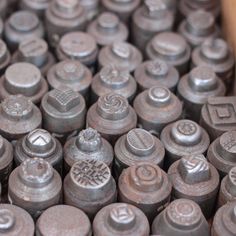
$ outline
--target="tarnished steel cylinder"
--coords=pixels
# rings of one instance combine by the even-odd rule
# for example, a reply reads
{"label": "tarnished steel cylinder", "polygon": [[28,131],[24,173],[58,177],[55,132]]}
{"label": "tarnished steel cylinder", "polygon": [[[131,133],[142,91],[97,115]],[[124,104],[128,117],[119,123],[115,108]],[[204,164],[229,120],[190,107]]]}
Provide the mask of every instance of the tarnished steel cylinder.
{"label": "tarnished steel cylinder", "polygon": [[192,1],[186,0],[180,0],[178,5],[179,5],[178,9],[180,13],[182,18],[184,18],[186,17],[193,12],[200,9],[210,12],[214,15],[215,18],[218,18],[220,14],[220,1],[218,0],[190,0]]}
{"label": "tarnished steel cylinder", "polygon": [[94,219],[93,224],[93,235],[96,236],[111,236],[109,235],[118,236],[122,235],[125,236],[148,236],[150,232],[150,229],[148,221],[146,217],[142,211],[136,207],[132,205],[123,203],[115,203],[107,206],[103,208],[99,211]]}
{"label": "tarnished steel cylinder", "polygon": [[207,12],[203,10],[199,10],[192,12],[180,25],[178,31],[187,41],[193,48],[198,46],[202,43],[208,38],[215,38],[220,35],[220,31],[218,27],[215,23],[214,16],[209,12]]}
{"label": "tarnished steel cylinder", "polygon": [[229,171],[229,172],[227,176],[225,176],[221,182],[221,184],[218,198],[218,202],[217,207],[220,207],[224,205],[228,202],[231,202],[236,201],[236,166]]}
{"label": "tarnished steel cylinder", "polygon": [[134,77],[138,85],[139,90],[142,91],[146,89],[148,89],[155,86],[163,86],[167,87],[170,91],[175,92],[177,85],[179,81],[179,74],[175,67],[168,65],[165,61],[158,59],[154,60],[152,60],[146,61],[136,68],[135,72],[134,73]]}
{"label": "tarnished steel cylinder", "polygon": [[144,53],[147,44],[156,34],[165,31],[171,31],[173,27],[174,21],[174,16],[173,12],[169,11],[168,7],[165,0],[145,0],[142,6],[137,9],[133,14],[132,19],[132,25],[131,29],[132,35],[132,40],[135,46]]}
{"label": "tarnished steel cylinder", "polygon": [[51,206],[59,204],[61,200],[62,187],[62,183],[61,178],[57,171],[51,167],[51,165],[46,161],[40,158],[33,158],[31,159],[27,159],[19,166],[12,172],[9,178],[8,199],[10,203],[21,207],[28,211],[34,219],[37,219],[44,210]]}
{"label": "tarnished steel cylinder", "polygon": [[83,95],[87,102],[89,100],[90,94],[89,96],[90,87],[92,80],[92,74],[90,70],[88,68],[78,61],[70,60],[66,60],[56,64],[48,71],[47,75],[47,79],[48,83],[51,88],[58,89],[62,86],[64,87],[65,86]]}
{"label": "tarnished steel cylinder", "polygon": [[119,94],[123,96],[128,99],[128,100],[131,104],[136,94],[137,86],[136,82],[133,77],[129,72],[129,71],[122,69],[124,68],[119,68],[119,66],[111,65],[107,65],[101,69],[94,77],[92,81],[91,88],[91,103],[92,103],[96,102],[99,97],[112,92]]}
{"label": "tarnished steel cylinder", "polygon": [[68,172],[71,167],[72,167],[74,163],[80,160],[86,160],[86,159],[102,161],[108,166],[111,168],[112,167],[113,159],[114,156],[113,149],[111,145],[108,141],[101,137],[101,136],[96,130],[91,128],[87,128],[87,129],[81,131],[77,136],[70,139],[65,143],[64,148],[64,167],[66,172]]}
{"label": "tarnished steel cylinder", "polygon": [[72,133],[80,130],[84,128],[85,124],[86,114],[86,105],[83,96],[78,93],[67,87],[64,86],[57,89],[54,89],[47,93],[43,98],[41,104],[41,108],[43,119],[43,127],[54,135],[55,137],[62,138],[66,137]]}
{"label": "tarnished steel cylinder", "polygon": [[77,207],[85,212],[91,220],[95,217],[96,213],[103,207],[111,203],[116,202],[117,195],[116,188],[116,184],[111,174],[109,167],[103,162],[95,160],[81,160],[74,163],[70,171],[64,180],[64,200],[65,204],[71,205]]}
{"label": "tarnished steel cylinder", "polygon": [[119,16],[119,17],[124,23],[129,24],[131,17],[131,16],[135,10],[139,5],[141,1],[142,0],[101,0],[103,7],[106,11],[112,12]]}
{"label": "tarnished steel cylinder", "polygon": [[47,42],[45,40],[35,37],[31,37],[33,38],[26,39],[22,41],[19,45],[18,49],[13,55],[12,59],[12,63],[21,62],[27,62],[32,64],[38,67],[43,75],[44,76],[46,76],[48,70],[56,63],[55,58],[51,52],[49,50]]}
{"label": "tarnished steel cylinder", "polygon": [[[13,168],[13,148],[11,143],[6,140],[8,139],[3,138],[0,134],[0,178],[1,182],[0,193],[0,197],[2,193],[3,194],[5,194],[7,192],[7,188],[8,180],[10,174]],[[1,229],[0,231],[1,233]]]}
{"label": "tarnished steel cylinder", "polygon": [[49,43],[52,47],[56,47],[59,42],[61,37],[65,34],[69,32],[81,30],[85,30],[86,20],[86,14],[84,8],[79,4],[79,0],[52,0],[49,6],[46,11],[45,17],[46,19],[46,27],[48,38]]}
{"label": "tarnished steel cylinder", "polygon": [[139,94],[135,99],[133,105],[138,117],[138,126],[146,130],[159,137],[161,132],[164,127],[170,123],[175,121],[181,118],[182,112],[182,104],[178,98],[171,92],[163,86],[155,86]]}
{"label": "tarnished steel cylinder", "polygon": [[[9,65],[11,61],[11,56],[6,44],[1,38],[0,40],[0,75],[4,74],[4,73],[6,69]],[[1,21],[0,23],[0,29],[1,27]],[[1,31],[1,28],[0,30]],[[1,35],[1,32],[0,33]]]}
{"label": "tarnished steel cylinder", "polygon": [[202,108],[201,113],[200,123],[202,127],[206,129],[210,137],[211,141],[213,141],[218,137],[222,135],[225,132],[233,130],[236,130],[236,97],[232,96],[232,97],[228,96],[230,97],[213,97],[215,98],[210,97],[206,103]]}
{"label": "tarnished steel cylinder", "polygon": [[54,89],[58,89],[62,86],[65,86],[83,95],[87,102],[89,99],[89,95],[90,87],[92,80],[92,74],[88,68],[78,61],[70,60],[66,60],[61,62],[60,62],[51,67],[47,74],[47,80],[49,84],[50,87]]}
{"label": "tarnished steel cylinder", "polygon": [[16,140],[22,137],[33,130],[40,127],[42,122],[42,116],[40,110],[27,98],[21,95],[14,95],[16,96],[11,96],[5,99],[0,105],[0,135],[9,140]]}
{"label": "tarnished steel cylinder", "polygon": [[219,175],[216,169],[213,165],[208,162],[202,154],[191,155],[182,157],[179,161],[177,161],[171,165],[168,171],[168,176],[169,176],[173,186],[172,197],[174,199],[184,198],[192,200],[199,204],[204,215],[208,219],[213,215],[219,187],[220,180]]}
{"label": "tarnished steel cylinder", "polygon": [[236,202],[234,201],[223,206],[217,211],[215,216],[213,222],[211,230],[211,236],[234,236],[236,233]]}
{"label": "tarnished steel cylinder", "polygon": [[147,58],[152,60],[156,59],[160,59],[175,67],[179,71],[180,75],[182,75],[186,74],[189,70],[189,62],[191,55],[191,50],[190,46],[184,38],[184,37],[179,34],[172,32],[164,32],[158,34],[151,39],[147,45],[146,50],[146,56]]}
{"label": "tarnished steel cylinder", "polygon": [[25,235],[30,236],[34,236],[35,227],[34,222],[32,218],[26,211],[21,208],[14,205],[8,204],[0,204],[0,217],[1,221],[0,228],[0,234],[3,235],[13,235],[11,236],[16,235],[21,236]]}
{"label": "tarnished steel cylinder", "polygon": [[85,16],[88,22],[94,19],[99,13],[101,9],[101,7],[100,0],[80,0],[79,2],[80,6],[82,6],[84,8],[85,12]]}
{"label": "tarnished steel cylinder", "polygon": [[114,145],[116,140],[121,136],[137,126],[137,116],[133,108],[129,105],[128,100],[124,97],[120,95],[113,93],[108,94],[100,97],[96,103],[89,108],[87,115],[87,127],[91,127],[97,130],[100,134]]}
{"label": "tarnished steel cylinder", "polygon": [[231,168],[236,166],[236,131],[232,130],[224,133],[219,137],[213,141],[209,147],[207,155],[207,157],[210,163],[217,169],[219,173],[222,178],[228,174]]}
{"label": "tarnished steel cylinder", "polygon": [[79,209],[72,206],[64,205],[56,205],[58,206],[53,206],[44,211],[42,215],[39,218],[36,223],[36,236],[56,236],[60,235],[67,236],[91,236],[92,234],[91,224],[88,218],[84,212]]}
{"label": "tarnished steel cylinder", "polygon": [[201,108],[207,101],[209,97],[224,96],[226,92],[226,89],[224,84],[218,76],[217,76],[212,68],[208,66],[198,66],[190,71],[190,72],[181,78],[177,88],[178,97],[183,101],[184,107],[184,114],[185,118],[191,119],[199,123],[201,112]]}
{"label": "tarnished steel cylinder", "polygon": [[0,37],[2,38],[4,30],[4,23],[1,17],[0,20]]}
{"label": "tarnished steel cylinder", "polygon": [[32,131],[27,135],[21,139],[17,141],[14,147],[14,159],[15,163],[17,166],[27,159],[36,157],[44,159],[44,160],[49,162],[52,166],[54,168],[61,174],[62,172],[62,164],[63,152],[62,147],[59,141],[51,135],[48,131],[41,129],[36,129]]}
{"label": "tarnished steel cylinder", "polygon": [[157,165],[150,162],[141,162],[127,168],[123,171],[119,178],[118,184],[119,194],[119,201],[129,203],[136,206],[142,210],[145,214],[151,223],[154,218],[157,215],[169,204],[171,194],[172,186],[170,181],[166,173],[159,167]]}
{"label": "tarnished steel cylinder", "polygon": [[218,38],[212,38],[205,40],[201,45],[193,50],[191,58],[192,67],[203,65],[210,66],[215,72],[224,82],[227,86],[230,86],[234,78],[234,68],[235,62],[234,55],[231,49],[227,43],[227,42],[222,39]]}
{"label": "tarnished steel cylinder", "polygon": [[12,51],[16,50],[21,42],[26,39],[32,37],[36,37],[43,38],[44,36],[44,31],[43,24],[40,22],[38,17],[34,13],[27,11],[19,11],[15,12],[9,17],[5,23],[4,30],[4,34],[6,42],[8,46]]}
{"label": "tarnished steel cylinder", "polygon": [[76,32],[71,32],[64,35],[61,39],[57,47],[56,52],[57,56],[60,61],[68,59],[70,59],[78,61],[82,63],[89,68],[93,72],[95,72],[96,68],[97,59],[98,53],[98,48],[95,40],[92,36],[87,33],[86,33],[78,31]]}
{"label": "tarnished steel cylinder", "polygon": [[196,123],[190,120],[180,120],[165,127],[162,132],[160,138],[165,147],[166,153],[165,159],[165,163],[166,169],[174,162],[178,160],[182,157],[188,155],[205,154],[207,150],[210,143],[209,137],[206,131]]}
{"label": "tarnished steel cylinder", "polygon": [[99,15],[95,20],[88,25],[87,32],[94,37],[98,45],[101,46],[111,45],[113,42],[120,41],[126,41],[128,38],[129,33],[127,28],[125,24],[123,24],[115,14],[108,12],[104,12]]}
{"label": "tarnished steel cylinder", "polygon": [[163,167],[164,162],[165,150],[163,145],[160,140],[145,130],[135,128],[137,129],[133,129],[126,134],[119,138],[116,143],[114,149],[115,155],[114,170],[114,174],[117,178],[124,169],[128,167],[143,161],[148,161],[161,167]]}
{"label": "tarnished steel cylinder", "polygon": [[31,11],[38,15],[40,17],[38,18],[44,19],[45,15],[45,12],[49,6],[49,4],[53,1],[51,0],[20,0],[19,7],[21,8],[19,9]]}
{"label": "tarnished steel cylinder", "polygon": [[142,63],[143,58],[141,52],[135,47],[133,45],[126,42],[115,42],[111,45],[109,45],[102,48],[99,53],[98,60],[98,61],[100,68],[105,66],[109,64],[114,65],[116,65],[125,70],[132,72]]}
{"label": "tarnished steel cylinder", "polygon": [[42,76],[41,72],[40,71],[36,66],[26,62],[19,62],[14,64],[13,64],[6,69],[5,73],[2,77],[0,81],[0,99],[3,100],[8,97],[12,95],[16,95],[19,94],[23,95],[36,104],[39,104],[41,100],[44,95],[48,90],[48,85],[46,81]]}
{"label": "tarnished steel cylinder", "polygon": [[157,235],[174,236],[172,235],[181,236],[200,236],[198,235],[210,236],[210,228],[205,218],[202,213],[200,207],[196,203],[191,200],[185,199],[178,199],[172,202],[171,202],[169,206],[157,216],[153,222],[152,227],[152,234]]}

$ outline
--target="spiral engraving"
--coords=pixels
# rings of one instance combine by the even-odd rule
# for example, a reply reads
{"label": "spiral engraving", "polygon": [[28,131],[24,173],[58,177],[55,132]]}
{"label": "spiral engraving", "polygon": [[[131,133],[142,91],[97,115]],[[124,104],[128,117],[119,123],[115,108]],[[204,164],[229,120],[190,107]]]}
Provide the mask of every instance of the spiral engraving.
{"label": "spiral engraving", "polygon": [[0,209],[0,232],[3,231],[10,229],[14,225],[15,221],[15,217],[13,213],[13,212],[8,209]]}

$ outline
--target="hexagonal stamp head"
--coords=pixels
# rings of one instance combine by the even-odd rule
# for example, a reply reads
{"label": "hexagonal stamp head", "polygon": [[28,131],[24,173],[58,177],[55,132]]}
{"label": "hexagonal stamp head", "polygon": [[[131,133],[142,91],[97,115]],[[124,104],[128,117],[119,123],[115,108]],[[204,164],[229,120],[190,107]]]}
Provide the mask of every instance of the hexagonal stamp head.
{"label": "hexagonal stamp head", "polygon": [[195,184],[209,180],[210,176],[210,168],[209,164],[204,156],[205,155],[200,154],[198,155],[192,155],[183,157],[179,162],[178,169],[178,170],[184,182],[188,184]]}
{"label": "hexagonal stamp head", "polygon": [[53,107],[60,112],[68,112],[72,109],[76,107],[80,102],[80,97],[78,93],[69,88],[65,87],[60,87],[62,88],[51,90],[53,91],[49,92],[48,99],[48,103]]}

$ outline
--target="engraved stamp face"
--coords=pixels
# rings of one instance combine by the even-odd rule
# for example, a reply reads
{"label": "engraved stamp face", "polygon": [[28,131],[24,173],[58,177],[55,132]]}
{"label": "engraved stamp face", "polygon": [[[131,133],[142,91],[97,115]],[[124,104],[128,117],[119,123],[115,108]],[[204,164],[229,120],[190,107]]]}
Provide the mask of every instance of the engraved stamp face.
{"label": "engraved stamp face", "polygon": [[86,188],[100,188],[106,184],[110,179],[111,178],[111,174],[108,166],[102,162],[94,160],[82,160],[77,162],[72,166],[70,174],[72,179],[75,183],[81,187]]}
{"label": "engraved stamp face", "polygon": [[130,57],[131,53],[131,52],[130,48],[128,44],[123,42],[117,42],[113,44],[112,48],[112,52],[119,57],[124,59],[128,59]]}
{"label": "engraved stamp face", "polygon": [[223,125],[221,126],[228,125],[236,125],[236,102],[233,101],[231,97],[226,98],[228,97],[222,98],[223,97],[219,98],[211,99],[208,100],[207,109],[209,117],[213,125]]}
{"label": "engraved stamp face", "polygon": [[129,224],[133,221],[135,220],[135,215],[131,208],[127,205],[126,204],[123,204],[121,205],[116,206],[111,210],[110,215],[110,216],[113,222],[120,224],[125,224],[123,225]]}
{"label": "engraved stamp face", "polygon": [[234,153],[236,154],[236,131],[231,131],[224,133],[220,138],[220,144],[224,150],[225,149],[227,152]]}
{"label": "engraved stamp face", "polygon": [[154,60],[156,61],[151,61],[146,64],[146,68],[147,72],[154,76],[163,76],[167,74],[168,72],[168,66],[164,61],[158,60]]}
{"label": "engraved stamp face", "polygon": [[189,121],[183,121],[185,122],[180,122],[178,126],[177,125],[177,129],[181,134],[186,135],[192,135],[197,131],[197,127],[196,126],[193,122]]}
{"label": "engraved stamp face", "polygon": [[13,227],[13,226],[15,222],[15,217],[13,212],[8,209],[0,209],[0,231],[6,231]]}
{"label": "engraved stamp face", "polygon": [[183,227],[188,228],[186,227],[191,227],[199,222],[201,218],[201,211],[199,207],[191,201],[186,199],[180,199],[173,201],[166,209],[166,213],[171,223],[178,227]]}
{"label": "engraved stamp face", "polygon": [[59,88],[61,89],[56,89],[52,90],[49,94],[48,101],[52,106],[62,112],[66,112],[70,110],[79,104],[80,100],[79,98],[79,94],[71,89],[67,88]]}

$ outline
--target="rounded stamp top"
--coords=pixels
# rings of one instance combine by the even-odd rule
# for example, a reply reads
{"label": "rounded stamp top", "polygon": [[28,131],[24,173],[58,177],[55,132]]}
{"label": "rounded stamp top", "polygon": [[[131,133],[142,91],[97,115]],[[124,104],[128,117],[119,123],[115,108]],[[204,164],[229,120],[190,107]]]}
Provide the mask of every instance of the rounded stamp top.
{"label": "rounded stamp top", "polygon": [[116,15],[109,12],[105,12],[101,14],[98,18],[98,25],[103,28],[106,29],[114,29],[118,27],[119,23],[119,19]]}
{"label": "rounded stamp top", "polygon": [[16,221],[16,218],[14,212],[9,209],[7,209],[1,208],[0,211],[0,232],[2,233],[6,233],[12,229],[13,228]]}
{"label": "rounded stamp top", "polygon": [[30,158],[28,159],[27,159],[20,165],[19,170],[19,175],[21,178],[26,184],[27,185],[31,187],[35,187],[42,186],[49,183],[53,176],[53,169],[50,164],[46,161],[40,158]]}
{"label": "rounded stamp top", "polygon": [[155,59],[157,60],[150,61],[146,64],[145,68],[148,74],[154,77],[162,77],[166,75],[167,75],[169,68],[166,62],[165,62],[161,60]]}
{"label": "rounded stamp top", "polygon": [[183,229],[190,229],[197,226],[200,223],[202,215],[200,207],[194,202],[190,200],[184,199],[179,199],[170,203],[170,204],[166,209],[166,213],[168,221],[173,225],[178,228]]}
{"label": "rounded stamp top", "polygon": [[81,58],[86,57],[92,54],[97,48],[96,43],[93,37],[88,34],[81,32],[71,32],[73,33],[68,33],[62,37],[60,43],[60,47],[63,52],[70,57],[76,57]]}
{"label": "rounded stamp top", "polygon": [[226,132],[223,134],[222,134],[219,140],[220,145],[222,149],[226,151],[228,153],[236,155],[236,131],[232,131],[234,130]]}
{"label": "rounded stamp top", "polygon": [[153,151],[155,147],[155,142],[154,138],[150,133],[143,129],[139,129],[137,128],[128,132],[127,136],[126,137],[126,144],[128,149],[133,153],[140,156],[147,155],[153,152]]}
{"label": "rounded stamp top", "polygon": [[33,109],[33,103],[25,97],[21,95],[16,95],[18,96],[10,96],[3,101],[2,104],[2,108],[4,113],[8,116],[14,119],[24,118],[28,117],[31,113]]}
{"label": "rounded stamp top", "polygon": [[120,95],[114,93],[110,93],[103,96],[99,97],[97,104],[97,110],[100,115],[105,119],[116,120],[122,119],[128,114],[129,110],[129,105],[128,100],[124,97]]}
{"label": "rounded stamp top", "polygon": [[155,105],[165,105],[169,103],[171,98],[171,92],[167,88],[160,86],[154,86],[148,90],[148,97],[150,102]]}
{"label": "rounded stamp top", "polygon": [[110,225],[118,231],[122,229],[123,230],[121,231],[130,229],[135,224],[136,218],[135,214],[130,206],[126,204],[116,204],[118,205],[114,205],[114,207],[110,210],[109,214],[109,218],[108,218]]}
{"label": "rounded stamp top", "polygon": [[129,44],[125,42],[115,42],[112,46],[112,52],[117,56],[122,59],[129,59],[131,55],[131,49]]}
{"label": "rounded stamp top", "polygon": [[101,81],[106,84],[111,86],[120,87],[121,87],[128,83],[130,76],[129,72],[118,67],[114,65],[107,65],[101,69],[100,73],[99,73]]}
{"label": "rounded stamp top", "polygon": [[187,146],[190,145],[192,145],[198,143],[201,137],[201,133],[202,133],[200,126],[196,123],[190,120],[181,120],[174,123],[171,130],[171,135],[173,139],[174,139],[176,143]]}
{"label": "rounded stamp top", "polygon": [[89,128],[86,129],[81,131],[78,136],[76,140],[76,144],[80,150],[81,149],[83,151],[92,152],[97,150],[101,147],[102,143],[101,135],[94,129],[90,128]]}
{"label": "rounded stamp top", "polygon": [[80,160],[73,165],[70,171],[70,176],[74,183],[80,187],[88,189],[96,189],[101,188],[107,184],[110,180],[111,176],[111,173],[109,167],[104,163],[99,161],[93,160]]}
{"label": "rounded stamp top", "polygon": [[39,21],[38,17],[34,14],[30,12],[26,11],[19,11],[15,13],[10,17],[10,21],[9,22],[12,27],[19,31],[26,31],[24,32],[30,31],[37,27],[39,25]]}
{"label": "rounded stamp top", "polygon": [[142,192],[152,192],[156,191],[161,187],[163,180],[161,169],[156,165],[148,162],[141,162],[136,165],[130,167],[130,176],[129,176],[134,188]]}

